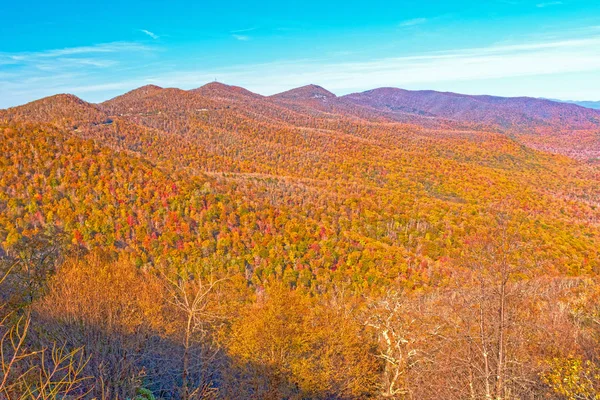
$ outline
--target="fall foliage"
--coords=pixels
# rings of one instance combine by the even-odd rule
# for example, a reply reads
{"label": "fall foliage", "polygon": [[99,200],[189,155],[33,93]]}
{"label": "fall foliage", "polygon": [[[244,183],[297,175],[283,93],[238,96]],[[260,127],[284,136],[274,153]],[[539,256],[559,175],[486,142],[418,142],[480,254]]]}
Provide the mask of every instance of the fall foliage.
{"label": "fall foliage", "polygon": [[[214,83],[189,91],[146,86],[100,104],[91,104],[70,95],[59,95],[0,112],[0,395],[9,399],[153,399],[262,398],[529,399],[538,398],[595,399],[600,388],[600,196],[597,152],[598,116],[576,106],[540,101],[546,112],[519,98],[512,103],[466,97],[425,110],[432,100],[389,91],[340,97],[313,85],[266,98],[241,88]],[[459,119],[449,105],[468,109]]]}

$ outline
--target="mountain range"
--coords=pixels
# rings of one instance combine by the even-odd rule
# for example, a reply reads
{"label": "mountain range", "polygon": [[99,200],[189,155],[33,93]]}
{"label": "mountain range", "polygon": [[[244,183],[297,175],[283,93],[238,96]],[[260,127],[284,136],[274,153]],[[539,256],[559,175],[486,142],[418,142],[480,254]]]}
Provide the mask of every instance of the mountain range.
{"label": "mountain range", "polygon": [[465,130],[474,129],[479,131],[502,132],[533,148],[564,154],[583,160],[595,160],[600,154],[600,141],[598,137],[600,122],[600,111],[568,103],[527,97],[509,98],[490,96],[476,96],[434,91],[410,91],[393,88],[381,88],[339,97],[317,85],[308,85],[271,96],[262,96],[242,88],[214,82],[190,91],[148,85],[99,104],[91,104],[71,95],[52,96],[22,106],[0,111],[0,118],[4,120],[21,120],[57,123],[72,128],[86,129],[116,118],[123,122],[138,124],[169,131],[167,125],[189,125],[191,120],[204,119],[213,123],[223,123],[222,116],[226,113],[228,117],[280,124],[305,125],[316,127],[335,121],[359,121],[367,123],[401,123],[432,130]]}

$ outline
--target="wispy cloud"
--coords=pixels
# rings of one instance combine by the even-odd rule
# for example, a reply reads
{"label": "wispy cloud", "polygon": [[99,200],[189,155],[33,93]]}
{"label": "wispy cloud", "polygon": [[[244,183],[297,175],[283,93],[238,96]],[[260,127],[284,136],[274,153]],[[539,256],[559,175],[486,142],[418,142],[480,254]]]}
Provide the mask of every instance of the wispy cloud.
{"label": "wispy cloud", "polygon": [[91,58],[81,58],[59,57],[59,58],[48,60],[38,61],[34,63],[34,67],[42,71],[52,72],[75,68],[87,68],[91,67],[98,68],[105,68],[112,67],[118,64],[118,61],[114,60],[107,60]]}
{"label": "wispy cloud", "polygon": [[415,18],[411,19],[405,20],[399,23],[399,26],[402,27],[410,27],[423,24],[427,22],[429,20],[426,18]]}
{"label": "wispy cloud", "polygon": [[600,71],[600,36],[590,38],[527,43],[512,45],[492,45],[487,47],[460,49],[449,51],[418,54],[410,56],[383,58],[368,61],[352,62],[325,62],[321,60],[298,60],[239,66],[201,71],[180,71],[151,77],[160,84],[187,88],[195,87],[204,82],[213,80],[215,76],[221,81],[243,86],[263,94],[271,94],[297,86],[317,82],[339,93],[385,86],[405,87],[418,85],[427,86],[443,83],[524,77],[538,77],[546,75]]}
{"label": "wispy cloud", "polygon": [[251,37],[246,33],[250,32],[255,31],[259,28],[255,27],[251,27],[249,28],[239,29],[230,31],[231,36],[235,39],[239,41],[247,41],[251,40]]}
{"label": "wispy cloud", "polygon": [[89,72],[90,68],[104,68],[113,67],[119,63],[118,59],[125,54],[130,54],[149,51],[149,47],[137,43],[125,42],[117,42],[88,46],[47,50],[35,52],[0,53],[0,67],[9,65],[20,72],[24,76],[34,75],[38,71],[53,73],[83,69]]}
{"label": "wispy cloud", "polygon": [[520,4],[519,0],[496,0],[497,3],[512,5],[518,5]]}
{"label": "wispy cloud", "polygon": [[149,36],[153,39],[155,39],[155,40],[159,38],[159,36],[152,32],[148,30],[142,29],[140,29],[140,33],[141,32]]}
{"label": "wispy cloud", "polygon": [[562,5],[564,3],[561,1],[552,1],[548,2],[544,2],[536,4],[536,7],[539,8],[544,8],[552,6]]}
{"label": "wispy cloud", "polygon": [[4,106],[13,105],[48,95],[65,92],[72,92],[72,88],[95,84],[113,75],[116,68],[123,70],[131,67],[132,60],[136,62],[141,58],[145,59],[153,54],[156,48],[133,42],[114,42],[87,46],[47,50],[32,52],[0,52],[0,94],[0,108]]}
{"label": "wispy cloud", "polygon": [[39,59],[55,58],[65,56],[73,56],[85,54],[113,53],[150,50],[150,47],[134,42],[113,42],[89,46],[84,46],[68,48],[47,50],[35,52],[4,53],[0,52],[0,60],[5,59],[10,59],[19,62],[24,62]]}
{"label": "wispy cloud", "polygon": [[252,39],[249,36],[245,35],[234,34],[231,36],[239,41],[248,41]]}
{"label": "wispy cloud", "polygon": [[[419,53],[396,57],[388,57],[357,61],[333,60],[329,57],[207,68],[199,70],[183,69],[150,69],[138,61],[146,48],[136,45],[114,44],[91,46],[87,53],[81,50],[65,49],[58,51],[37,53],[0,53],[0,92],[8,95],[0,97],[0,107],[30,100],[54,93],[67,92],[85,95],[86,100],[96,101],[148,83],[186,89],[193,88],[217,78],[221,81],[242,86],[262,94],[270,94],[310,83],[318,83],[337,93],[344,93],[384,86],[433,88],[438,87],[456,87],[461,81],[474,87],[479,82],[506,79],[536,80],[561,74],[576,76],[595,74],[600,75],[600,32],[585,32],[572,39],[542,39],[516,44],[495,44],[483,47],[457,49],[448,51]],[[133,71],[115,81],[113,72],[96,76],[93,71],[113,71],[106,68],[122,67],[112,61],[127,64]],[[592,79],[588,89],[575,86],[561,96],[575,98],[588,97],[593,87],[600,88]],[[59,68],[49,72],[38,69],[51,53]],[[15,70],[15,66],[6,63],[32,63],[31,67]],[[544,97],[560,97],[549,92],[544,92]],[[92,68],[84,63],[97,63]],[[37,55],[31,62],[32,54]]]}
{"label": "wispy cloud", "polygon": [[230,31],[230,33],[234,34],[237,33],[243,33],[257,30],[259,28],[255,27],[250,27],[252,28],[248,28],[235,30]]}

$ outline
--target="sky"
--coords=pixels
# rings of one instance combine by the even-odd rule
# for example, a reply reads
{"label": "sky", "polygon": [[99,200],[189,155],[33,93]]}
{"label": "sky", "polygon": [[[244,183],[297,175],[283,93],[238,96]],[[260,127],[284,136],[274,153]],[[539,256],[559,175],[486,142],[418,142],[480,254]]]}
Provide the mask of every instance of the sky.
{"label": "sky", "polygon": [[6,108],[58,93],[72,93],[90,102],[99,102],[146,84],[191,89],[215,80],[267,95],[308,84],[318,84],[339,95],[381,87],[396,87],[506,96],[527,96],[569,100],[600,100],[600,0],[463,0],[427,1],[382,0],[226,1],[161,1],[143,0],[89,2],[23,0],[3,3],[0,30],[0,108]]}

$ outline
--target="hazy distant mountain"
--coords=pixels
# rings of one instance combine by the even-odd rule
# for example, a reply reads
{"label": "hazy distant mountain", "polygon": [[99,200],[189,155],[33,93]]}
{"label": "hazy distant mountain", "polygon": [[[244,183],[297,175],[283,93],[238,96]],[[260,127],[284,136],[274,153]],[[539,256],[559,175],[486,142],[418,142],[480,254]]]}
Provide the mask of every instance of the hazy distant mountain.
{"label": "hazy distant mountain", "polygon": [[582,101],[562,100],[553,100],[555,101],[564,103],[575,104],[580,106],[583,107],[600,110],[600,101]]}
{"label": "hazy distant mountain", "polygon": [[396,112],[411,113],[425,116],[488,124],[498,126],[502,128],[536,130],[548,128],[565,129],[589,129],[600,124],[600,112],[575,105],[548,100],[523,97],[513,98],[507,98],[491,96],[475,96],[447,92],[425,91],[411,91],[394,88],[380,88],[360,93],[351,94],[341,97],[355,103],[381,110]]}

